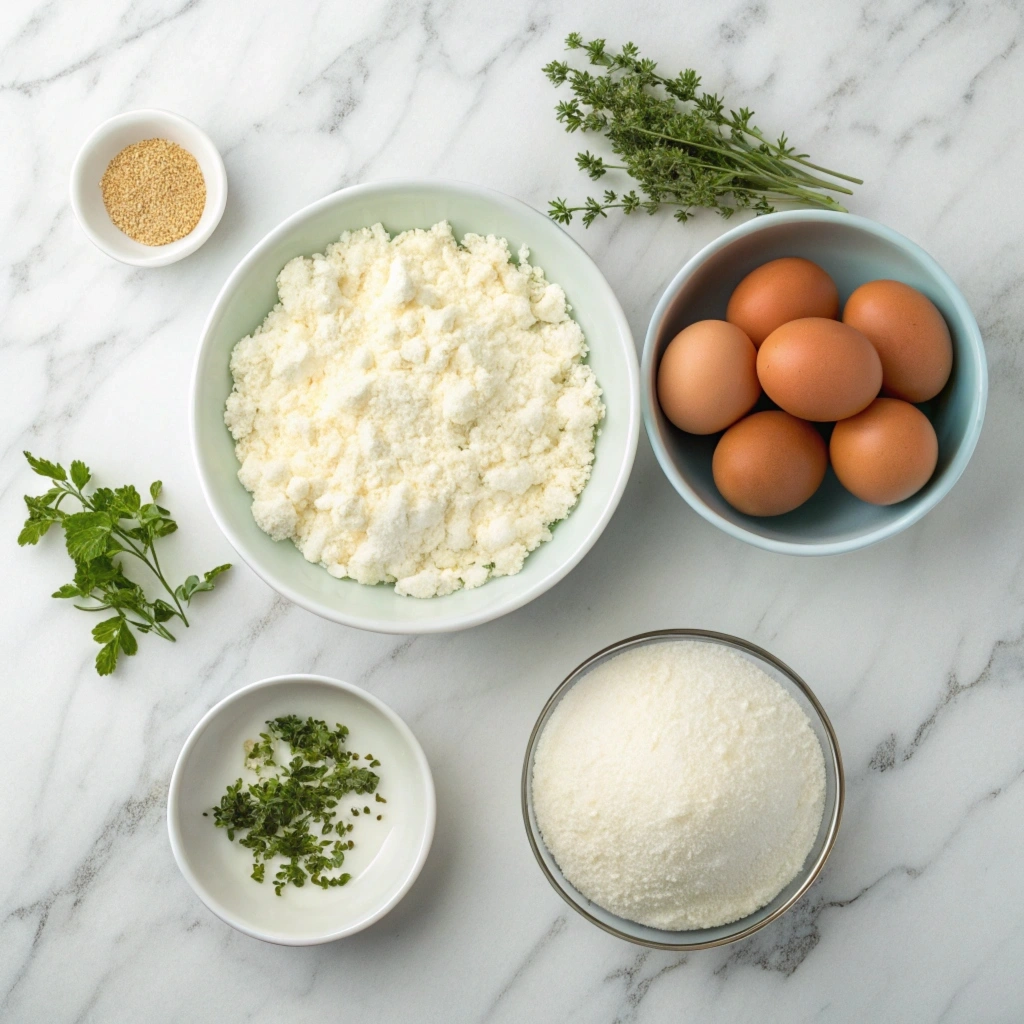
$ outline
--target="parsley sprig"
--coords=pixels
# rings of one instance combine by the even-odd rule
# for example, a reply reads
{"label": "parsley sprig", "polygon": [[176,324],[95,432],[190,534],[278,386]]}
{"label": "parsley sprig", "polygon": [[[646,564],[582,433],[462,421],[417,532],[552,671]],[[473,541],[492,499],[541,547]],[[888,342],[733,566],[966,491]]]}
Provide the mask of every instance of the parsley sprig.
{"label": "parsley sprig", "polygon": [[[24,452],[26,458],[33,471],[54,483],[43,495],[24,497],[29,514],[18,537],[19,545],[35,545],[55,524],[63,528],[66,548],[75,565],[74,581],[63,585],[51,596],[75,601],[75,607],[88,612],[113,611],[114,615],[99,622],[92,630],[93,639],[102,646],[95,660],[97,673],[107,675],[114,671],[120,654],[135,655],[139,644],[131,628],[172,641],[176,640],[166,624],[176,617],[188,628],[185,608],[197,592],[214,590],[214,579],[232,566],[225,563],[199,576],[192,575],[173,589],[161,571],[155,541],[178,530],[168,510],[155,503],[163,486],[159,480],[149,486],[150,502],[144,503],[133,484],[116,488],[98,487],[89,494],[84,492],[92,473],[83,461],[72,461],[69,473],[63,466]],[[171,600],[149,600],[141,586],[126,575],[122,565],[123,555],[142,562],[159,581]],[[79,511],[68,511],[64,504],[70,499],[79,505]]]}
{"label": "parsley sprig", "polygon": [[726,111],[722,98],[700,90],[701,78],[690,68],[669,79],[658,74],[656,61],[640,57],[637,46],[627,42],[618,53],[608,49],[603,38],[587,42],[576,32],[566,38],[567,50],[584,50],[591,66],[603,69],[597,74],[554,60],[542,70],[556,87],[568,83],[574,97],[556,105],[557,118],[568,132],[602,133],[621,162],[612,164],[588,151],[576,154],[577,166],[596,181],[612,170],[625,171],[640,187],[624,193],[606,189],[601,198],[588,197],[582,206],[570,206],[566,199],[557,198],[550,203],[549,216],[566,225],[580,212],[586,227],[615,207],[628,215],[641,209],[652,215],[662,206],[675,207],[674,218],[685,223],[697,208],[711,208],[727,219],[739,208],[749,208],[760,214],[774,212],[777,204],[790,203],[847,212],[828,191],[850,195],[852,190],[834,179],[861,185],[860,179],[821,167],[791,146],[785,134],[772,143],[752,121],[753,111],[746,108]]}
{"label": "parsley sprig", "polygon": [[[325,889],[346,884],[352,876],[348,873],[328,874],[343,867],[346,853],[354,847],[354,840],[345,838],[354,829],[354,822],[337,821],[339,800],[346,795],[375,793],[376,802],[387,803],[376,791],[380,778],[372,769],[381,763],[367,754],[368,767],[354,765],[359,756],[344,747],[349,730],[339,723],[332,731],[323,720],[288,715],[267,721],[268,731],[246,744],[246,766],[261,775],[271,767],[279,771],[246,786],[241,778],[227,788],[218,806],[212,808],[215,826],[226,830],[229,840],[235,841],[236,833],[245,832],[237,841],[253,853],[252,879],[264,882],[266,862],[277,856],[285,860],[274,876],[274,891],[279,897],[287,884],[303,887],[306,880]],[[286,743],[292,755],[284,766],[274,761],[277,744]],[[360,816],[358,808],[350,808],[352,817]],[[312,831],[313,824],[320,826],[318,835]]]}

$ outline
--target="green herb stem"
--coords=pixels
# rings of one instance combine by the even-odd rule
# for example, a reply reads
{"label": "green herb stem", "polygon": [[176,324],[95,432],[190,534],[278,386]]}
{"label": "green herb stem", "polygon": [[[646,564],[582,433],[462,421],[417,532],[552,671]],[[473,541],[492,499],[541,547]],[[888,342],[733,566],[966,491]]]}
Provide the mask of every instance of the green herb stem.
{"label": "green herb stem", "polygon": [[[199,576],[190,576],[177,587],[172,587],[162,571],[155,542],[178,529],[168,510],[156,504],[163,484],[157,480],[148,488],[152,501],[144,503],[132,484],[113,489],[101,487],[88,494],[84,491],[92,473],[82,461],[72,461],[70,468],[24,453],[32,470],[53,483],[43,495],[24,497],[29,514],[18,537],[19,545],[34,545],[55,525],[64,530],[66,548],[75,565],[74,581],[59,588],[52,596],[61,599],[90,599],[95,605],[74,602],[74,607],[87,612],[109,611],[113,615],[94,626],[92,636],[102,646],[95,660],[99,675],[113,673],[120,654],[133,656],[139,647],[132,628],[174,642],[175,638],[165,623],[177,616],[186,627],[190,626],[184,607],[197,592],[215,589],[213,579],[231,567],[223,564]],[[127,576],[121,563],[123,554],[142,562],[159,582],[169,598],[149,599],[140,585]],[[75,498],[82,510],[70,513],[62,507],[66,498]]]}
{"label": "green herb stem", "polygon": [[573,98],[557,104],[556,115],[567,131],[603,134],[619,160],[613,163],[587,152],[577,154],[577,166],[596,181],[610,171],[628,174],[640,192],[606,190],[601,198],[590,197],[574,207],[559,198],[550,203],[550,216],[564,224],[581,212],[586,226],[611,209],[620,209],[627,215],[642,209],[652,214],[662,206],[675,207],[677,220],[687,221],[697,207],[712,208],[725,218],[746,207],[759,214],[772,212],[777,204],[794,203],[845,212],[846,208],[830,194],[853,195],[847,184],[862,184],[861,179],[825,168],[791,146],[784,134],[771,143],[752,122],[753,112],[745,108],[727,111],[719,96],[699,91],[700,77],[689,69],[670,79],[656,73],[656,62],[640,57],[636,46],[627,42],[619,52],[609,50],[602,38],[587,42],[576,32],[565,40],[569,50],[584,50],[591,65],[601,69],[600,73],[575,69],[565,62],[553,61],[543,69],[555,87],[568,84]]}

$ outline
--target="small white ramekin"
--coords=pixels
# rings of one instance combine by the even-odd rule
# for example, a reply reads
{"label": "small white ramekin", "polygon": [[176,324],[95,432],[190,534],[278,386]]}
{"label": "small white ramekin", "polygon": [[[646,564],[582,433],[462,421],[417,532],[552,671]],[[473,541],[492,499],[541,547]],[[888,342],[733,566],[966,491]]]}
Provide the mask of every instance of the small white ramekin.
{"label": "small white ramekin", "polygon": [[[102,123],[85,141],[72,166],[70,189],[71,204],[77,219],[88,237],[100,250],[120,262],[140,267],[156,267],[169,265],[193,253],[212,235],[224,212],[227,196],[227,176],[222,158],[209,137],[194,123],[174,113],[157,109],[143,109],[120,114]],[[127,146],[151,138],[166,139],[183,147],[196,158],[205,180],[206,204],[199,222],[189,234],[174,242],[160,246],[150,246],[135,241],[114,225],[103,203],[100,182],[111,159]]]}
{"label": "small white ramekin", "polygon": [[[353,935],[380,920],[400,902],[419,876],[431,847],[436,819],[436,797],[430,768],[422,748],[405,722],[389,707],[368,692],[342,681],[316,675],[296,674],[270,678],[248,685],[224,698],[205,715],[190,734],[175,765],[168,791],[167,822],[172,853],[186,881],[211,911],[240,932],[273,944],[302,946],[328,942]],[[348,725],[359,750],[372,750],[382,763],[379,770],[386,800],[379,804],[374,797],[354,796],[341,807],[366,802],[388,820],[355,829],[356,851],[345,865],[354,874],[349,885],[324,891],[311,883],[276,896],[270,877],[277,868],[272,866],[263,885],[251,880],[251,853],[218,829],[210,812],[228,786],[243,774],[244,740],[257,738],[268,719],[290,714]],[[377,851],[358,863],[365,837],[372,845],[374,828],[386,830]]]}

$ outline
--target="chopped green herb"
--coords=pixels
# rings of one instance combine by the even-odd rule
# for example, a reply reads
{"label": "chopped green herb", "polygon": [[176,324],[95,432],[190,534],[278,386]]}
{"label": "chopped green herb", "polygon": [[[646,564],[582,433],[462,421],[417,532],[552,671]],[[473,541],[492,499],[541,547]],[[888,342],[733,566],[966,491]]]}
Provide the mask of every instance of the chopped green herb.
{"label": "chopped green herb", "polygon": [[[227,787],[218,807],[212,809],[216,827],[225,829],[232,842],[238,832],[240,844],[253,852],[253,880],[263,883],[266,861],[279,857],[283,862],[274,876],[274,890],[279,897],[288,883],[302,888],[307,880],[324,889],[347,884],[350,873],[330,874],[343,866],[346,851],[353,849],[355,842],[325,839],[332,831],[340,836],[351,831],[354,825],[336,822],[338,800],[349,793],[376,794],[379,777],[368,768],[352,766],[353,755],[343,747],[349,729],[339,724],[332,730],[321,720],[290,715],[267,721],[268,731],[260,734],[260,740],[245,742],[245,766],[259,774],[268,768],[276,768],[274,776],[264,776],[246,786],[241,778]],[[273,759],[277,743],[288,744],[290,755],[282,765]],[[311,826],[320,825],[318,836]]]}
{"label": "chopped green herb", "polygon": [[386,799],[378,793],[374,795],[376,802],[383,803],[387,803]]}
{"label": "chopped green herb", "polygon": [[[92,628],[93,639],[102,646],[94,661],[99,675],[113,673],[120,654],[135,656],[139,646],[132,627],[141,633],[152,633],[172,642],[176,639],[165,624],[175,617],[189,627],[184,608],[198,592],[214,590],[214,579],[232,566],[228,564],[215,567],[200,578],[194,574],[173,589],[162,573],[155,546],[157,540],[178,530],[167,509],[155,504],[163,485],[157,480],[149,487],[150,502],[144,503],[132,484],[112,489],[100,486],[87,495],[84,489],[91,479],[91,471],[82,461],[72,461],[69,474],[63,466],[25,452],[25,457],[35,473],[51,480],[53,484],[42,496],[24,498],[29,514],[18,537],[18,545],[36,545],[55,523],[63,529],[67,551],[76,566],[73,582],[62,585],[51,597],[76,600],[75,607],[88,612],[111,610],[114,614]],[[141,561],[160,582],[173,604],[161,598],[150,601],[141,586],[126,575],[122,563],[124,555]],[[74,513],[60,506],[68,499],[78,502],[80,510]]]}

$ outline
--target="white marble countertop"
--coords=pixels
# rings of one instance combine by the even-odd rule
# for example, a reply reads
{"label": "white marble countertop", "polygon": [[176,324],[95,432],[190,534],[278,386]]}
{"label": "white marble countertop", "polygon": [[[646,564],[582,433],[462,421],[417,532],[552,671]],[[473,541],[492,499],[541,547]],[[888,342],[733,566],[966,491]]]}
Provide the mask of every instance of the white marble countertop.
{"label": "white marble countertop", "polygon": [[[50,3],[16,0],[0,12],[0,348],[3,724],[7,768],[1,796],[0,1017],[6,1022],[262,1020],[445,1021],[1017,1021],[1024,1018],[1024,682],[1024,502],[1021,329],[1024,313],[1020,7],[1014,1],[826,4],[745,0],[703,5],[647,0],[635,3],[305,2],[174,0]],[[888,543],[844,557],[809,559],[771,555],[729,539],[690,511],[661,475],[644,436],[624,502],[598,545],[565,581],[525,609],[465,634],[415,639],[372,635],[325,622],[281,599],[241,564],[208,596],[176,646],[152,639],[110,679],[93,674],[89,619],[47,596],[67,575],[59,540],[17,549],[22,493],[37,491],[19,452],[87,460],[110,483],[161,476],[182,531],[165,543],[174,575],[236,559],[205,508],[193,469],[186,429],[188,381],[199,329],[216,292],[240,256],[288,213],[341,186],[396,175],[439,175],[487,184],[542,208],[553,195],[585,196],[588,184],[572,163],[577,144],[554,123],[555,92],[540,72],[569,30],[635,42],[669,67],[697,66],[709,85],[828,164],[865,178],[851,207],[915,238],[952,274],[973,306],[986,341],[992,381],[988,418],[976,455],[950,496],[922,522]],[[746,943],[687,956],[645,951],[599,932],[564,906],[537,869],[523,833],[517,790],[525,740],[544,698],[570,668],[601,646],[638,631],[667,626],[706,627],[747,637],[793,665],[819,693],[840,736],[850,784],[841,836],[824,875],[794,912]],[[433,852],[412,894],[383,922],[352,939],[316,948],[274,948],[235,932],[204,909],[175,867],[163,822],[168,777],[185,735],[212,704],[249,681],[285,671],[317,671],[369,687],[416,730],[434,769],[440,814]],[[173,109],[205,126],[225,156],[231,187],[226,216],[212,240],[189,260],[158,271],[120,266],[93,249],[74,221],[67,198],[70,163],[87,132],[111,114],[145,105]],[[681,227],[665,216],[573,229],[620,295],[639,345],[659,293],[684,260],[724,228],[714,215]]]}

